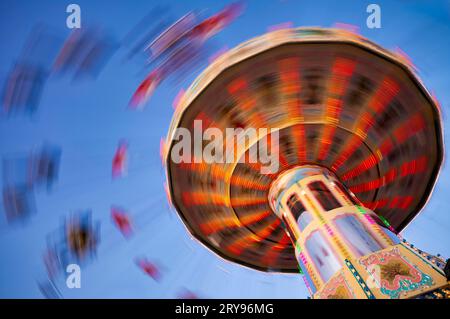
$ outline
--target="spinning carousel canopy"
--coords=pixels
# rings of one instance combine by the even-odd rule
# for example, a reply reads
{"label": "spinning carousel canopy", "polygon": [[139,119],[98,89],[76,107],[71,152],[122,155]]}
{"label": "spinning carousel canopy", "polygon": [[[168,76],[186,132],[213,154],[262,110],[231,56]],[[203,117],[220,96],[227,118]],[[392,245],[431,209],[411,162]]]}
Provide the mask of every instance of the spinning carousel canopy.
{"label": "spinning carousel canopy", "polygon": [[[272,211],[268,201],[268,193],[272,182],[284,171],[297,165],[312,164],[327,167],[367,207],[386,218],[397,231],[401,230],[418,214],[431,194],[443,157],[442,137],[440,115],[437,104],[416,76],[410,63],[402,56],[394,54],[359,36],[341,30],[301,28],[277,31],[249,40],[219,57],[198,77],[180,100],[168,134],[166,159],[168,184],[171,200],[191,234],[208,247],[226,259],[261,270],[291,272],[298,271],[293,248],[280,220]],[[170,156],[173,147],[176,128],[186,128],[193,133],[195,120],[202,120],[203,128],[216,127],[225,132],[225,128],[267,128],[276,130],[279,135],[279,170],[271,174],[261,174],[260,163],[237,162],[231,163],[175,163]],[[236,151],[241,158],[261,142],[255,139]]]}

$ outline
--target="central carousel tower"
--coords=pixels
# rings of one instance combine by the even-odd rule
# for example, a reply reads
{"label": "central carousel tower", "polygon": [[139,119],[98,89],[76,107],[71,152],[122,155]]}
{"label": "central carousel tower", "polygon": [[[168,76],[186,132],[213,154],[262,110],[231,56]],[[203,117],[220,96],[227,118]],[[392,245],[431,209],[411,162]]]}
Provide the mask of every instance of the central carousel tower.
{"label": "central carousel tower", "polygon": [[[225,259],[255,269],[272,272],[300,272],[313,298],[449,298],[448,266],[441,258],[427,254],[396,235],[421,211],[431,194],[443,159],[441,118],[437,103],[417,77],[409,61],[402,56],[392,53],[361,37],[343,30],[312,28],[300,28],[274,31],[248,41],[220,56],[199,76],[179,100],[166,142],[165,162],[167,166],[167,180],[170,199],[190,233],[203,244]],[[229,128],[267,128],[268,136],[227,137],[226,144],[234,143],[235,160],[231,162],[203,162],[194,156],[186,162],[173,161],[171,153],[178,140],[177,128],[185,128],[195,135],[195,120],[201,120],[203,130],[217,128],[224,132]],[[249,154],[264,143],[276,151],[279,164],[276,171],[262,173],[262,163],[248,161]]]}

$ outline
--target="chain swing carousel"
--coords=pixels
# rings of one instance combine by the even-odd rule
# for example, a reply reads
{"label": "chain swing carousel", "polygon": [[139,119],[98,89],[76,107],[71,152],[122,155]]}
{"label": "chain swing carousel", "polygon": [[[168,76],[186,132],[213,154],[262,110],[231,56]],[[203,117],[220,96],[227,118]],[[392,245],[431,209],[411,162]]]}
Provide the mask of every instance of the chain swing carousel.
{"label": "chain swing carousel", "polygon": [[[344,30],[313,28],[299,28],[274,31],[248,41],[218,57],[194,82],[180,99],[166,139],[165,161],[170,199],[190,233],[204,245],[225,259],[261,271],[294,273],[300,271],[313,298],[434,298],[449,297],[448,278],[444,260],[418,250],[397,235],[423,208],[432,192],[443,158],[443,144],[440,112],[437,102],[428,92],[415,74],[412,66],[404,57],[390,52],[359,36]],[[278,135],[279,170],[270,174],[261,174],[261,164],[242,160],[263,141],[255,139],[238,149],[234,163],[175,163],[169,155],[176,141],[176,128],[185,128],[193,132],[195,120],[201,120],[204,128],[266,128],[276,130]]]}

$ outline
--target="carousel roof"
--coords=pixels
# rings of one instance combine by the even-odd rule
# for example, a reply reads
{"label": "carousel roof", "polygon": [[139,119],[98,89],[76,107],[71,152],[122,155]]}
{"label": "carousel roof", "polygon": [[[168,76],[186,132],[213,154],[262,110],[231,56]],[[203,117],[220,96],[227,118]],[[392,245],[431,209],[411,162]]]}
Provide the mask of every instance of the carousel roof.
{"label": "carousel roof", "polygon": [[[401,230],[419,213],[432,192],[443,158],[443,150],[440,112],[436,102],[429,94],[415,74],[413,66],[403,55],[392,53],[357,35],[342,30],[314,28],[301,28],[274,31],[248,41],[218,57],[194,82],[180,100],[169,131],[165,156],[168,183],[171,200],[191,234],[208,247],[226,259],[260,270],[290,272],[298,271],[293,247],[283,228],[280,219],[272,212],[268,202],[268,192],[272,181],[282,172],[297,165],[310,164],[325,166],[335,173],[346,187],[367,207],[386,218],[397,231]],[[203,130],[209,127],[226,128],[272,128],[279,133],[280,168],[272,174],[261,174],[260,163],[236,162],[232,163],[175,163],[169,155],[175,143],[174,136],[176,128],[184,127],[193,132],[193,120],[203,120]],[[256,139],[237,151],[241,158],[261,142]]]}

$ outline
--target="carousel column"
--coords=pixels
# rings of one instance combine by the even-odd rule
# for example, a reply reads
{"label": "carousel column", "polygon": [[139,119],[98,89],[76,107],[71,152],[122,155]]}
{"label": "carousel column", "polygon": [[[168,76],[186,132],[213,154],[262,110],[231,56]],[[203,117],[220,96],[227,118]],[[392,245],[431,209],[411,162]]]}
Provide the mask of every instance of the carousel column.
{"label": "carousel column", "polygon": [[296,255],[299,266],[305,274],[305,280],[313,293],[321,289],[334,274],[345,265],[345,260],[353,260],[365,255],[385,248],[398,242],[394,234],[389,234],[376,223],[376,214],[362,207],[329,171],[321,167],[315,166],[302,166],[290,170],[282,174],[273,182],[269,194],[269,198],[273,211],[283,220],[288,234],[295,248]]}

